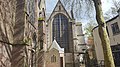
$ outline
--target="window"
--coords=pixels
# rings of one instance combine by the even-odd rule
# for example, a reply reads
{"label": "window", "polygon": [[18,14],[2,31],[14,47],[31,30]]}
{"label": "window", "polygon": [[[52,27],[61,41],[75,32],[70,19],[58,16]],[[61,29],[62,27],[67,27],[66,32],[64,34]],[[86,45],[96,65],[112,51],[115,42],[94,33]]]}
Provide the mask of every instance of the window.
{"label": "window", "polygon": [[120,33],[119,27],[117,22],[115,23],[114,23],[111,25],[112,29],[113,35]]}
{"label": "window", "polygon": [[40,49],[43,49],[43,40],[40,40]]}
{"label": "window", "polygon": [[54,54],[51,58],[51,62],[54,63],[52,62],[56,62],[56,56]]}
{"label": "window", "polygon": [[59,10],[61,10],[61,6],[59,6]]}
{"label": "window", "polygon": [[120,44],[112,46],[111,47],[112,51],[115,64],[116,67],[119,67],[120,66],[119,62],[120,62],[119,58],[120,60]]}
{"label": "window", "polygon": [[53,33],[53,41],[55,37],[56,39],[56,40],[60,46],[60,47],[65,48],[65,52],[69,51],[68,50],[69,44],[69,32],[68,28],[69,30],[68,25],[68,21],[67,17],[62,14],[58,14],[54,17],[53,24],[53,31],[52,29]]}

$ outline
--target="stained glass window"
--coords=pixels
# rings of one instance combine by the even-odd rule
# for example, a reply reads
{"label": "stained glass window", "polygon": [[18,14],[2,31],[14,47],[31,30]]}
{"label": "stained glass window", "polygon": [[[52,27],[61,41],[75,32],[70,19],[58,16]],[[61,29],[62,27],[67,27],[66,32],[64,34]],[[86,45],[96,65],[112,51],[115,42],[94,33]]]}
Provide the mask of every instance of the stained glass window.
{"label": "stained glass window", "polygon": [[68,29],[69,25],[68,26],[68,21],[67,17],[62,14],[58,14],[54,17],[53,24],[53,39],[54,41],[54,37],[58,43],[60,46],[60,47],[65,48],[65,52],[66,50],[69,46],[69,34],[67,33],[69,33]]}

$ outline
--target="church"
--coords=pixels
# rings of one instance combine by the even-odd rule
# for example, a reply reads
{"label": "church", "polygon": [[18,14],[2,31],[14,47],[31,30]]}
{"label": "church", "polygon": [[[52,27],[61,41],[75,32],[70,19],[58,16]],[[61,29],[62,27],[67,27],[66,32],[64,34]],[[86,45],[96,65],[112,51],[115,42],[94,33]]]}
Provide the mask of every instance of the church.
{"label": "church", "polygon": [[[53,11],[50,16],[47,20],[46,23],[47,23],[46,28],[46,48],[47,46],[46,51],[46,56],[48,57],[45,57],[45,66],[48,67],[79,67],[79,60],[78,55],[79,57],[81,53],[82,55],[82,51],[83,53],[85,48],[86,49],[85,41],[84,39],[84,35],[82,30],[82,26],[81,22],[76,22],[73,14],[73,11],[68,12],[65,8],[60,0],[58,0],[58,1]],[[62,58],[61,55],[61,49],[62,51]]]}
{"label": "church", "polygon": [[0,67],[79,67],[79,62],[83,60],[81,60],[79,58],[83,53],[85,49],[86,44],[85,46],[84,35],[82,29],[82,25],[80,22],[76,22],[73,13],[74,15],[73,11],[68,12],[64,7],[60,0],[58,0],[58,1],[53,11],[48,19],[46,19],[45,9],[45,0],[0,0],[0,25]]}

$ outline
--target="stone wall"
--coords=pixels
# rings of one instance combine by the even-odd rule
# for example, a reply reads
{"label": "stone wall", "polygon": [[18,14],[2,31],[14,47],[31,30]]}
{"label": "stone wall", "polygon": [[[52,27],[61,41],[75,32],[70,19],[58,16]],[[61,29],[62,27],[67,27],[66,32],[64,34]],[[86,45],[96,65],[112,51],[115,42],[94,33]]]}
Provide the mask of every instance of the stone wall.
{"label": "stone wall", "polygon": [[[46,52],[45,57],[46,63],[45,61],[46,65],[45,63],[46,66],[44,67],[60,67],[60,54],[58,50],[53,48],[54,49],[50,49],[52,50]],[[56,59],[53,59],[56,61],[52,62],[52,56],[54,55]]]}
{"label": "stone wall", "polygon": [[0,67],[11,67],[11,61],[10,63],[12,56],[11,57],[12,46],[9,44],[12,43],[13,43],[13,31],[14,33],[13,28],[15,21],[15,9],[16,5],[15,2],[16,4],[15,0],[0,0]]}
{"label": "stone wall", "polygon": [[[37,20],[38,22],[38,13],[37,11],[38,7],[37,3],[38,4],[37,0],[0,0],[0,67],[22,67],[27,66],[29,67],[37,65],[36,59],[37,55],[37,50],[38,51],[36,46],[38,45],[38,32],[37,34],[38,28],[37,30],[38,25]],[[33,56],[33,57],[30,56],[34,55]],[[35,50],[36,52],[34,52]]]}

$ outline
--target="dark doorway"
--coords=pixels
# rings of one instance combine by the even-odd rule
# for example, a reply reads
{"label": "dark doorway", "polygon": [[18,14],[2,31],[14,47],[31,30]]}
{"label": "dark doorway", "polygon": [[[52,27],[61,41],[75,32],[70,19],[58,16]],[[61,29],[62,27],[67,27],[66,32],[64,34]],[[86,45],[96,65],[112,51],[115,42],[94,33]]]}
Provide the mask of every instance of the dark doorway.
{"label": "dark doorway", "polygon": [[63,57],[60,57],[60,67],[63,67]]}

